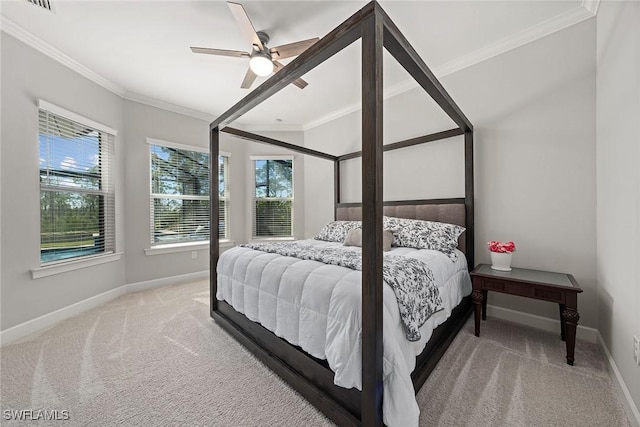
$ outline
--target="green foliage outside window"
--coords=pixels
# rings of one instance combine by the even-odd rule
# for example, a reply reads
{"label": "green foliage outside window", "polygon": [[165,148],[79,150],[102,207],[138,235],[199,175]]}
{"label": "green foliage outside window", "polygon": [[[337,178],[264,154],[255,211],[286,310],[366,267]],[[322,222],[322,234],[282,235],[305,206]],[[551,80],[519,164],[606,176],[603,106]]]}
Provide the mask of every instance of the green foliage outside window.
{"label": "green foliage outside window", "polygon": [[293,233],[292,223],[293,193],[293,160],[277,159],[273,160],[262,159],[254,161],[255,184],[254,203],[254,226],[253,233],[254,237],[291,237]]}
{"label": "green foliage outside window", "polygon": [[40,164],[39,169],[40,191],[40,259],[42,264],[105,252],[114,251],[114,195],[110,168],[113,143],[113,136],[42,109],[39,112],[39,144]]}

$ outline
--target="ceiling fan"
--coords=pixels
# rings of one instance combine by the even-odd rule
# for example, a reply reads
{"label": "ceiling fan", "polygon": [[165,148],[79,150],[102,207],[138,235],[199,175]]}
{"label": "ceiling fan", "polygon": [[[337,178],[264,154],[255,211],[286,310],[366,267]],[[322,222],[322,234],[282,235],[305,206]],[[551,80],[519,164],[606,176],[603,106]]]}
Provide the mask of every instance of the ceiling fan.
{"label": "ceiling fan", "polygon": [[[248,90],[258,76],[267,76],[282,69],[284,65],[277,60],[298,55],[317,42],[320,38],[314,38],[270,48],[266,47],[270,39],[265,32],[255,30],[246,12],[241,4],[232,2],[227,2],[232,14],[243,33],[252,44],[252,52],[196,47],[191,47],[192,52],[202,54],[245,58],[249,58],[249,67],[240,87]],[[300,78],[292,83],[302,89],[307,86],[307,82]]]}

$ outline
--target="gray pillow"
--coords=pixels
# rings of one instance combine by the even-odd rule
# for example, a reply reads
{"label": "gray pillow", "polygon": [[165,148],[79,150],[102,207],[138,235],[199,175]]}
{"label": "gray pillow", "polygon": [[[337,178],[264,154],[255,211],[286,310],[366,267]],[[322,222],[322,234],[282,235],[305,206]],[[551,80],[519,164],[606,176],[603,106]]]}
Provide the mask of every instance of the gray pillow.
{"label": "gray pillow", "polygon": [[[356,228],[349,231],[344,241],[344,246],[355,246],[362,247],[362,228]],[[389,230],[383,230],[383,250],[388,252],[391,248],[391,245],[393,241],[393,233]]]}

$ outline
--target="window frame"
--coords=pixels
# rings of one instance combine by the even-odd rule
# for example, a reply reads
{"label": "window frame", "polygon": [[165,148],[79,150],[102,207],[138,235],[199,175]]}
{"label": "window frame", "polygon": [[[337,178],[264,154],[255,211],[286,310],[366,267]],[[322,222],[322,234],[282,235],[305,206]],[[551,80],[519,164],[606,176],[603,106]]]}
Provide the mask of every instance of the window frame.
{"label": "window frame", "polygon": [[[263,241],[267,240],[282,241],[295,240],[295,214],[295,155],[250,155],[251,182],[250,195],[250,218],[248,235],[252,241]],[[291,197],[286,198],[276,197],[256,197],[256,171],[255,162],[261,160],[282,160],[291,161]],[[256,224],[256,202],[258,199],[270,201],[291,201],[291,236],[255,236]]]}
{"label": "window frame", "polygon": [[[54,193],[74,193],[84,195],[95,195],[101,197],[99,223],[102,230],[100,234],[104,246],[101,251],[42,262],[42,216],[39,220],[40,245],[39,268],[30,269],[34,279],[120,259],[121,253],[116,253],[116,211],[115,207],[116,199],[115,170],[115,142],[117,134],[117,130],[39,98],[37,107],[38,117],[38,145],[39,157],[42,158],[40,137],[43,135],[41,114],[50,114],[63,118],[83,127],[98,132],[97,136],[100,164],[106,163],[107,167],[100,168],[99,189],[93,189],[45,183],[39,177],[39,210],[42,210],[42,198],[43,192]],[[43,170],[39,161],[38,172],[41,178]],[[47,170],[52,170],[47,163]],[[46,123],[49,124],[49,116]]]}
{"label": "window frame", "polygon": [[224,196],[219,196],[217,199],[225,201],[225,235],[222,237],[219,236],[218,241],[221,242],[231,242],[230,233],[231,228],[230,227],[231,223],[230,214],[231,198],[230,183],[230,176],[229,169],[230,171],[231,153],[223,151],[219,151],[218,156],[218,174],[219,172],[219,162],[220,157],[226,157],[226,162],[224,174],[225,187],[224,188]]}
{"label": "window frame", "polygon": [[[205,153],[209,155],[208,173],[210,174],[211,159],[211,155],[208,147],[201,147],[179,143],[148,137],[146,141],[148,145],[149,167],[149,193],[150,209],[148,217],[150,221],[149,228],[149,248],[144,249],[147,255],[154,255],[195,250],[200,250],[209,248],[210,244],[210,233],[208,239],[198,240],[190,240],[174,242],[153,242],[154,219],[152,209],[152,205],[154,198],[173,198],[181,200],[206,200],[208,206],[211,199],[211,188],[208,196],[196,196],[174,195],[153,193],[153,178],[151,150],[152,146],[159,146],[194,152]],[[220,200],[225,200],[225,238],[219,238],[219,243],[230,243],[230,221],[229,216],[231,201],[229,179],[229,167],[231,160],[231,153],[220,151],[217,158],[226,157],[226,176],[225,189],[226,197],[220,196]],[[219,159],[218,161],[218,172],[219,170]]]}

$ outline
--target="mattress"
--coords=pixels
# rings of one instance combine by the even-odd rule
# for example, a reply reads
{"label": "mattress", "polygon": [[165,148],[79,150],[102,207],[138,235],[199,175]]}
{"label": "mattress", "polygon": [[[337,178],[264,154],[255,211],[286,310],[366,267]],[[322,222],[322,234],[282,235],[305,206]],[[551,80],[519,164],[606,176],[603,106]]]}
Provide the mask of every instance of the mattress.
{"label": "mattress", "polygon": [[[217,298],[225,301],[249,319],[260,324],[278,336],[301,348],[314,357],[326,360],[333,371],[335,384],[342,387],[361,389],[361,272],[343,267],[253,250],[245,247],[235,247],[224,252],[220,257],[217,270],[218,277]],[[387,426],[418,426],[419,412],[410,375],[415,367],[416,357],[422,352],[434,329],[448,318],[452,311],[472,289],[465,256],[460,251],[455,262],[439,251],[407,248],[394,248],[384,255],[398,255],[417,259],[424,262],[431,270],[443,303],[443,310],[436,312],[420,328],[421,339],[412,342],[406,339],[395,295],[389,286],[383,288],[384,381],[383,419]],[[320,248],[337,248],[358,252],[361,248],[345,247],[340,243],[311,240],[299,241]]]}

